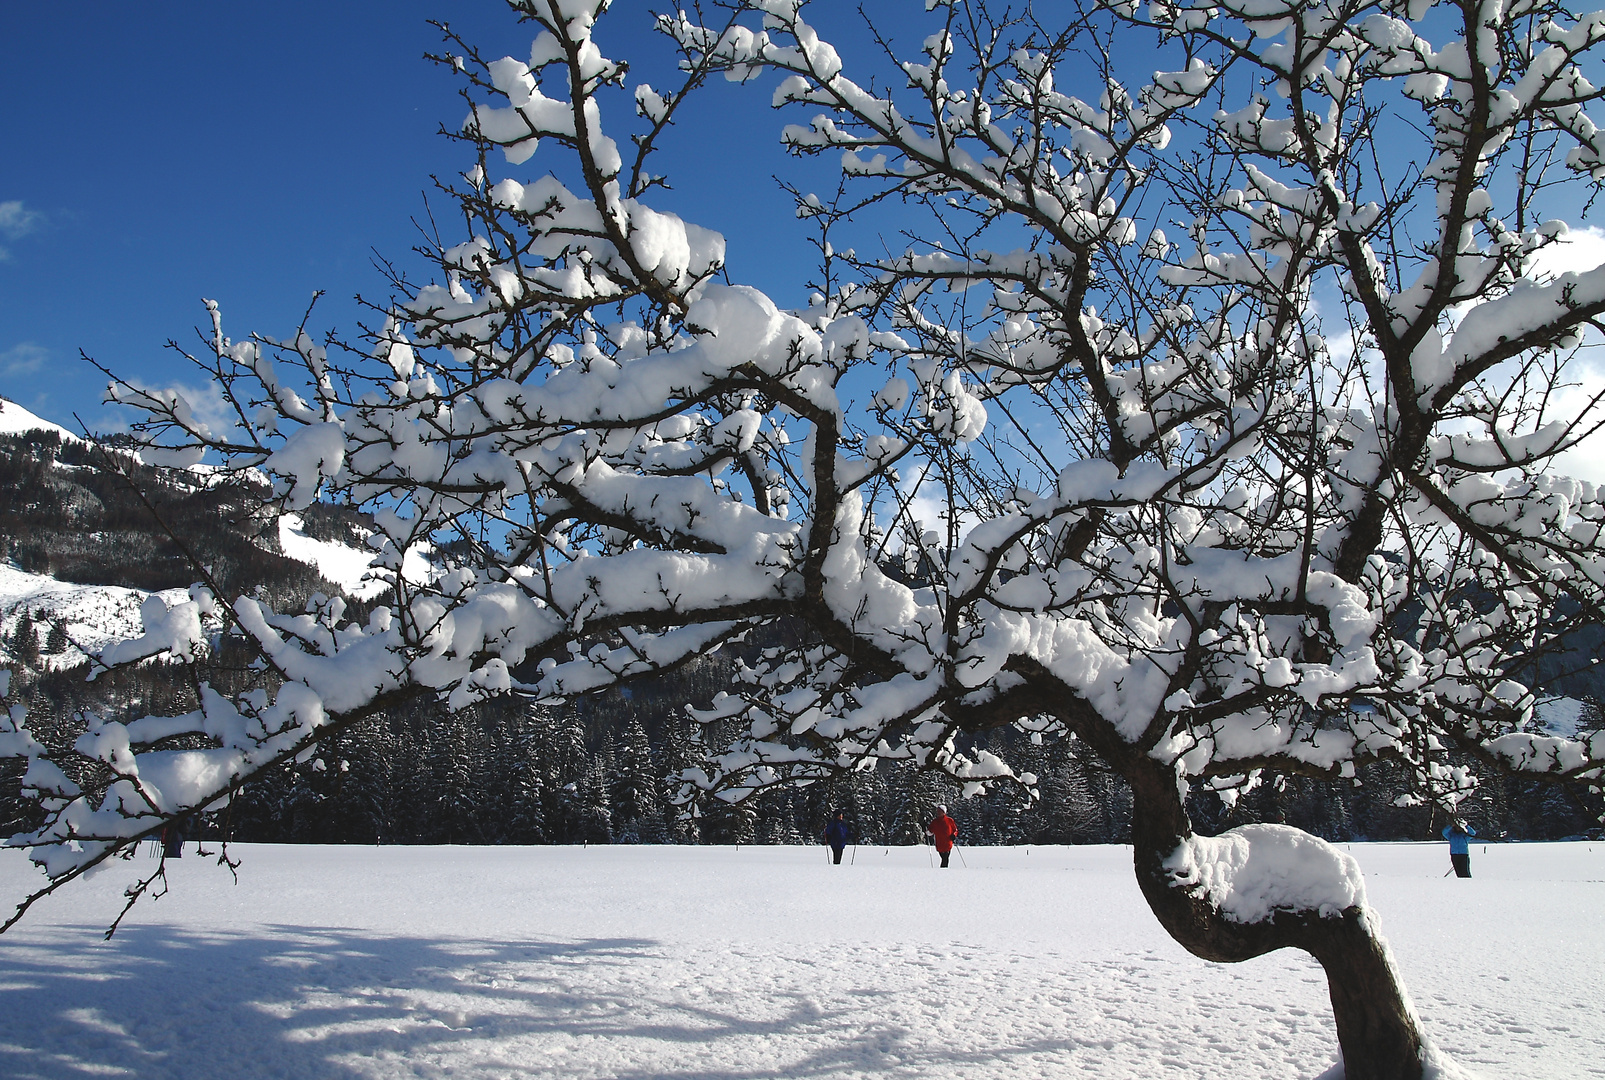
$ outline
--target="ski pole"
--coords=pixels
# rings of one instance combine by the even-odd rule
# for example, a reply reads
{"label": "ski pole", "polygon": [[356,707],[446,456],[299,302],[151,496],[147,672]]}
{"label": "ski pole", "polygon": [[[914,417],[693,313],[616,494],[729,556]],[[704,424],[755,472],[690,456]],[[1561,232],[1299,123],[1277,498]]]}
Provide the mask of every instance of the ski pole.
{"label": "ski pole", "polygon": [[955,842],[953,846],[955,851],[959,853],[961,860],[961,864],[967,868],[967,861],[965,860],[959,845]]}
{"label": "ski pole", "polygon": [[931,853],[931,846],[926,843],[928,860],[928,866],[934,869],[934,859]]}
{"label": "ski pole", "polygon": [[850,858],[850,866],[856,864],[856,858],[857,842],[853,846],[853,852]]}

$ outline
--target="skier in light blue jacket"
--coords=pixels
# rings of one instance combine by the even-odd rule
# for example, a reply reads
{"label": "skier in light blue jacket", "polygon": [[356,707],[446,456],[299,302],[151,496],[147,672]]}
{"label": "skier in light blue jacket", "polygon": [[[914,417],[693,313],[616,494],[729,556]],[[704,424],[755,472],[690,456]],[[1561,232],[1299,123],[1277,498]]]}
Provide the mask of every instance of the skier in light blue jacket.
{"label": "skier in light blue jacket", "polygon": [[1443,837],[1449,842],[1451,863],[1457,878],[1470,878],[1469,853],[1469,839],[1476,834],[1475,830],[1466,825],[1463,819],[1456,818],[1442,830]]}

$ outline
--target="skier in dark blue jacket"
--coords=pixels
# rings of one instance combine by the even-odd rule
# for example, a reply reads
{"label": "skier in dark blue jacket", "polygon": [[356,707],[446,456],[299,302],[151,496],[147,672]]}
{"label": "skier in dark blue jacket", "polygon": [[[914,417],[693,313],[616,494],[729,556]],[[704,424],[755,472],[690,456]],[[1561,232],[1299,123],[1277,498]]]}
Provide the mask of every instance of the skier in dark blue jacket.
{"label": "skier in dark blue jacket", "polygon": [[163,852],[163,858],[181,858],[183,854],[183,846],[185,838],[181,822],[174,821],[165,826],[162,830],[160,836]]}
{"label": "skier in dark blue jacket", "polygon": [[1469,863],[1469,838],[1477,834],[1463,820],[1457,818],[1442,830],[1443,837],[1449,842],[1451,862],[1456,876],[1460,878],[1471,878]]}
{"label": "skier in dark blue jacket", "polygon": [[843,812],[838,811],[827,825],[824,831],[825,840],[832,850],[834,864],[839,864],[844,850],[849,841],[850,831],[848,825],[845,821]]}

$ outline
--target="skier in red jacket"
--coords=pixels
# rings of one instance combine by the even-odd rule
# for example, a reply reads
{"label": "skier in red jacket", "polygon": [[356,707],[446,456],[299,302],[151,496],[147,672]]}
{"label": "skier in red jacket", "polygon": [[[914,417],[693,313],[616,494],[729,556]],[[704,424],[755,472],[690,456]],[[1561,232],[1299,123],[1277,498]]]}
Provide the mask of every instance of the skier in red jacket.
{"label": "skier in red jacket", "polygon": [[950,854],[956,840],[957,830],[955,822],[949,817],[945,806],[939,805],[936,808],[936,816],[927,827],[928,833],[932,836],[935,847],[941,858],[941,867],[948,868]]}

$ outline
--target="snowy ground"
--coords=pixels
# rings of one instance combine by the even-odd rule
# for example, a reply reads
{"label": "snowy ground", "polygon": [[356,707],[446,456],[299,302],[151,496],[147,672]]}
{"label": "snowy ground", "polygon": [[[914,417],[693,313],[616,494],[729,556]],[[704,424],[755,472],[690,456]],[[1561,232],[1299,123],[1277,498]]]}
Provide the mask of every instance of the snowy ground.
{"label": "snowy ground", "polygon": [[[855,865],[828,866],[823,848],[348,848],[243,846],[239,885],[190,850],[167,898],[141,905],[110,944],[98,934],[115,914],[121,866],[52,900],[0,940],[0,1075],[17,1078],[458,1078],[1100,1077],[1314,1077],[1336,1058],[1320,969],[1291,952],[1228,968],[1193,960],[1165,937],[1139,898],[1124,848],[968,849],[947,873],[931,870],[925,849],[858,849]],[[1473,847],[1474,880],[1445,879],[1445,845],[1353,845],[1430,1035],[1463,1066],[1484,1077],[1605,1077],[1605,843]],[[0,856],[0,900],[11,900],[35,879],[16,853]]]}

